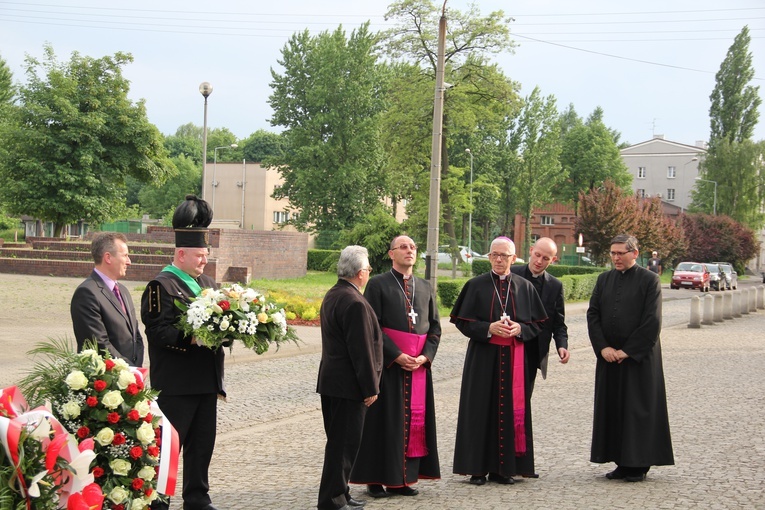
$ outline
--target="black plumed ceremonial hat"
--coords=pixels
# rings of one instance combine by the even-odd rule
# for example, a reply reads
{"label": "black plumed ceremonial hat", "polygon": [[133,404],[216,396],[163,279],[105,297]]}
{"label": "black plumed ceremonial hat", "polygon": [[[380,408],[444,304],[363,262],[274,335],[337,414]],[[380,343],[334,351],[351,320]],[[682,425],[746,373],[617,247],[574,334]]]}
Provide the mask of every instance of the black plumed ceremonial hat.
{"label": "black plumed ceremonial hat", "polygon": [[175,241],[176,247],[206,247],[209,245],[207,228],[213,219],[213,212],[208,203],[204,200],[199,198],[194,195],[187,195],[185,200],[177,207],[174,213],[172,223],[175,233]]}

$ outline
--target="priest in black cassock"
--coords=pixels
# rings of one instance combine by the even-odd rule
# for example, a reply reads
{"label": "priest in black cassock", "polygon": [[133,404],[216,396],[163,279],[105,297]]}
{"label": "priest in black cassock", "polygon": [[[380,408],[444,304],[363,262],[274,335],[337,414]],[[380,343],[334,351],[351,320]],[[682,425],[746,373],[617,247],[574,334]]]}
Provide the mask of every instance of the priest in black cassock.
{"label": "priest in black cassock", "polygon": [[616,469],[606,474],[607,479],[623,479],[630,482],[643,481],[651,465],[674,465],[666,399],[660,341],[662,305],[660,280],[658,275],[636,264],[638,244],[634,237],[622,234],[611,240],[610,254],[614,269],[599,276],[591,298],[587,314],[589,337],[597,359],[596,368],[591,462],[599,463],[616,462]]}
{"label": "priest in black cassock", "polygon": [[351,483],[368,484],[367,493],[374,498],[386,497],[392,494],[415,496],[419,491],[411,486],[421,478],[436,479],[441,478],[437,448],[435,414],[431,366],[439,344],[441,330],[436,299],[429,282],[412,274],[417,260],[417,247],[410,237],[402,235],[392,239],[388,253],[392,261],[392,269],[371,279],[366,287],[364,295],[376,314],[383,333],[383,370],[380,395],[376,404],[367,411],[361,446],[351,474]]}
{"label": "priest in black cassock", "polygon": [[451,321],[469,340],[463,371],[453,468],[455,474],[470,475],[470,484],[485,485],[487,473],[489,481],[504,484],[512,484],[514,475],[535,476],[530,402],[532,374],[536,367],[529,366],[524,352],[526,343],[538,335],[546,316],[544,306],[531,283],[521,277],[512,275],[510,268],[516,258],[514,242],[506,237],[499,237],[492,242],[489,256],[492,266],[492,272],[474,277],[465,284],[451,312]]}

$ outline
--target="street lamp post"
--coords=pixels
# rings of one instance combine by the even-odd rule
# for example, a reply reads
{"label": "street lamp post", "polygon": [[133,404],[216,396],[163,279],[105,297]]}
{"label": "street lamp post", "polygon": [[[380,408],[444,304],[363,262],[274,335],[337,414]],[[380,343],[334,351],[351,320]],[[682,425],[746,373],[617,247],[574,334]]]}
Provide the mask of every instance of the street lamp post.
{"label": "street lamp post", "polygon": [[470,178],[469,213],[468,240],[468,253],[472,258],[472,205],[473,183],[473,155],[469,147],[464,150],[469,154],[470,158]]}
{"label": "street lamp post", "polygon": [[686,170],[687,165],[693,162],[694,162],[698,161],[699,157],[693,157],[692,159],[685,163],[684,162],[683,168],[682,181],[683,187],[683,191],[685,195],[683,198],[683,204],[681,204],[681,213],[683,213],[685,208],[684,205],[688,198],[689,193],[684,189],[685,176]]}
{"label": "street lamp post", "polygon": [[717,192],[717,185],[718,185],[717,181],[709,180],[698,177],[694,178],[700,181],[712,183],[714,184],[713,206],[713,215],[717,216],[716,215]]}
{"label": "street lamp post", "polygon": [[203,132],[203,158],[202,187],[202,199],[206,198],[205,197],[206,169],[207,139],[207,101],[210,94],[212,93],[213,89],[212,85],[208,82],[204,82],[200,84],[199,89],[204,98],[204,109]]}
{"label": "street lamp post", "polygon": [[216,179],[217,161],[217,151],[221,149],[236,148],[239,146],[235,143],[228,146],[222,146],[214,148],[214,162],[212,184],[212,201],[211,206],[214,212],[215,208],[215,191],[219,183]]}

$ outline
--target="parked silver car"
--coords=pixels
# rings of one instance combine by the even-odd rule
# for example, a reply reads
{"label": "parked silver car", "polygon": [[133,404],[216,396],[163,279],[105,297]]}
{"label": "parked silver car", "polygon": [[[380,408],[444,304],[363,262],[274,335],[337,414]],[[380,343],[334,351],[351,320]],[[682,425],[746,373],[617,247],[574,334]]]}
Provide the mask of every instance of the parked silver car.
{"label": "parked silver car", "polygon": [[725,283],[725,287],[729,290],[733,289],[737,289],[737,273],[731,264],[726,262],[715,262],[720,268],[724,277]]}
{"label": "parked silver car", "polygon": [[718,263],[707,263],[706,265],[707,269],[710,274],[710,288],[717,291],[725,290],[726,286],[726,276]]}

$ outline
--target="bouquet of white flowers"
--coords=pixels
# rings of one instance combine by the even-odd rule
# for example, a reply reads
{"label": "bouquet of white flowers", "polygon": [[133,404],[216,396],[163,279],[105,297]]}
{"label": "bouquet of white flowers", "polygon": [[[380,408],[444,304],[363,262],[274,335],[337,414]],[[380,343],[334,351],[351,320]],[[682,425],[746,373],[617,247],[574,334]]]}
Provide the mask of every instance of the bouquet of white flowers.
{"label": "bouquet of white flowers", "polygon": [[176,306],[184,312],[178,325],[179,329],[188,335],[194,336],[197,343],[215,350],[233,340],[239,340],[248,348],[255,350],[258,355],[267,351],[271,343],[278,345],[288,341],[297,343],[298,337],[293,327],[287,325],[285,312],[274,303],[267,300],[265,296],[252,289],[235,284],[221,289],[206,288],[189,304],[176,300]]}

